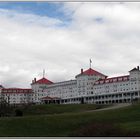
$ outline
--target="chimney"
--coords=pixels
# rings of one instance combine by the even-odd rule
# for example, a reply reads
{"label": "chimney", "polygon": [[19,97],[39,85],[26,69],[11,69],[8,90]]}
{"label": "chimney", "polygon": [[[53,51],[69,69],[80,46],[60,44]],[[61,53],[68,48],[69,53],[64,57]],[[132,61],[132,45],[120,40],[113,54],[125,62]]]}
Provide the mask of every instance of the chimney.
{"label": "chimney", "polygon": [[81,69],[81,74],[83,74],[83,69]]}
{"label": "chimney", "polygon": [[139,66],[137,66],[138,71],[139,70]]}

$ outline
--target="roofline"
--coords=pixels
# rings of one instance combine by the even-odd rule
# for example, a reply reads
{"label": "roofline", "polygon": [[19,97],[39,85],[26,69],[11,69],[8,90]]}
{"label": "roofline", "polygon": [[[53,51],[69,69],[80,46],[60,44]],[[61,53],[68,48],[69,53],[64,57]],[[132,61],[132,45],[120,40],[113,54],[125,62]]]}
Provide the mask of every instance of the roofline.
{"label": "roofline", "polygon": [[2,88],[5,90],[33,90],[30,88]]}
{"label": "roofline", "polygon": [[65,82],[75,81],[77,80],[66,80],[68,81],[64,81],[53,83],[54,84],[64,83]]}
{"label": "roofline", "polygon": [[[104,79],[106,80],[115,78],[128,77],[129,77],[129,75],[125,75],[121,76],[117,76]],[[102,80],[104,80],[103,78]]]}
{"label": "roofline", "polygon": [[[39,84],[43,84],[46,85],[46,83],[39,83],[35,82],[37,83],[31,83],[31,85]],[[47,85],[55,84],[53,82],[51,83],[47,83]],[[50,80],[50,82],[51,82],[51,81]]]}
{"label": "roofline", "polygon": [[[119,76],[118,77],[111,77],[112,78],[100,79],[95,82],[94,85],[100,85],[100,83],[97,84],[96,82],[101,82],[101,81],[111,80],[112,79],[124,78],[124,77],[128,77],[129,78],[129,75]],[[102,83],[102,84],[106,84],[106,83]],[[108,84],[108,83],[107,84]]]}
{"label": "roofline", "polygon": [[[84,73],[86,71],[90,69],[94,70],[96,72],[100,74],[98,75],[101,75],[105,77],[109,77],[108,76],[101,73],[91,68],[90,68],[86,70],[82,73],[79,74],[74,77],[76,78],[80,76],[83,76],[86,75],[84,76],[89,75]],[[92,73],[91,75],[93,75]]]}

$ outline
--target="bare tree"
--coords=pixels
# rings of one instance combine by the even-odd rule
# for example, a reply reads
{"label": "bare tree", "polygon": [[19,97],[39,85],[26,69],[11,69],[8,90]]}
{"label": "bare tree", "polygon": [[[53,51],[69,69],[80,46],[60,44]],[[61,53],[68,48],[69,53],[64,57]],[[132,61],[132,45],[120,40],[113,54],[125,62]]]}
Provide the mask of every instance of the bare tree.
{"label": "bare tree", "polygon": [[9,116],[10,114],[10,110],[11,112],[10,107],[10,103],[9,96],[8,96],[6,101],[6,97],[5,99],[3,95],[1,95],[0,100],[0,115],[1,117],[5,116]]}

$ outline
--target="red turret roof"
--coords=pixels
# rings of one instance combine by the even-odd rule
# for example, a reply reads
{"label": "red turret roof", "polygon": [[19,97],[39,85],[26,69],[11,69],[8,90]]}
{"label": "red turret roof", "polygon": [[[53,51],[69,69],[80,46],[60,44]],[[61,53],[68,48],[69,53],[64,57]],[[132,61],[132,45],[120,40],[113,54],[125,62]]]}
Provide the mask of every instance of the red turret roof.
{"label": "red turret roof", "polygon": [[53,82],[43,77],[42,79],[35,81],[37,82],[31,83],[34,84],[53,84]]}
{"label": "red turret roof", "polygon": [[106,76],[101,73],[94,70],[90,68],[89,69],[83,72],[83,74],[90,75],[99,75]]}
{"label": "red turret roof", "polygon": [[89,69],[83,72],[76,76],[85,75],[98,75],[107,77],[107,76],[97,71],[92,69],[93,68],[89,68]]}

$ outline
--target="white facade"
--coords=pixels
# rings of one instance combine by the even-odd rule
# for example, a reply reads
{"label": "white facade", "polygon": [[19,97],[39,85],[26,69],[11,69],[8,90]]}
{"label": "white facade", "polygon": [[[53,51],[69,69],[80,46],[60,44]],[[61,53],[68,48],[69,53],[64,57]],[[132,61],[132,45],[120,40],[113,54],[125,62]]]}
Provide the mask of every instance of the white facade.
{"label": "white facade", "polygon": [[26,89],[12,88],[2,88],[1,91],[0,96],[1,94],[1,100],[5,100],[7,103],[12,104],[23,104],[32,103],[33,101],[33,94],[32,89]]}
{"label": "white facade", "polygon": [[77,81],[75,80],[69,80],[71,81],[67,81],[55,83],[51,85],[47,85],[49,86],[43,91],[45,92],[47,96],[56,97],[63,98],[67,98],[76,97],[77,95]]}
{"label": "white facade", "polygon": [[97,103],[101,104],[101,103],[105,104],[110,103],[130,102],[135,99],[139,99],[140,97],[140,72],[139,67],[134,69],[129,72],[129,75],[125,76],[116,77],[110,78],[108,78],[104,80],[100,80],[96,81],[93,90],[93,94],[94,92],[93,99],[96,104]]}
{"label": "white facade", "polygon": [[77,75],[76,76],[74,80],[65,81],[61,82],[54,83],[43,77],[42,79],[38,80],[34,79],[31,84],[31,89],[26,90],[22,89],[6,89],[1,87],[0,90],[0,95],[4,96],[8,102],[8,99],[11,104],[32,103],[40,104],[43,103],[51,103],[72,104],[87,103],[104,104],[128,102],[130,102],[140,98],[140,71],[138,66],[130,71],[129,70],[129,75],[116,77],[109,78],[105,75],[94,70],[90,68],[84,72],[81,68],[81,73]]}
{"label": "white facade", "polygon": [[[115,103],[130,102],[135,99],[136,99],[140,98],[140,71],[138,66],[130,71],[129,70],[129,75],[116,77],[108,78],[104,75],[92,69],[91,68],[85,71],[84,72],[81,68],[81,72],[80,74],[76,76],[76,79],[68,81],[61,82],[49,84],[44,85],[42,92],[43,93],[42,96],[38,96],[40,103],[43,96],[44,97],[56,97],[61,98],[60,103],[66,104],[75,103],[87,103],[106,104]],[[40,87],[40,89],[43,84],[38,84],[36,83],[35,85]],[[39,92],[35,94],[37,94],[41,93],[41,92]]]}

